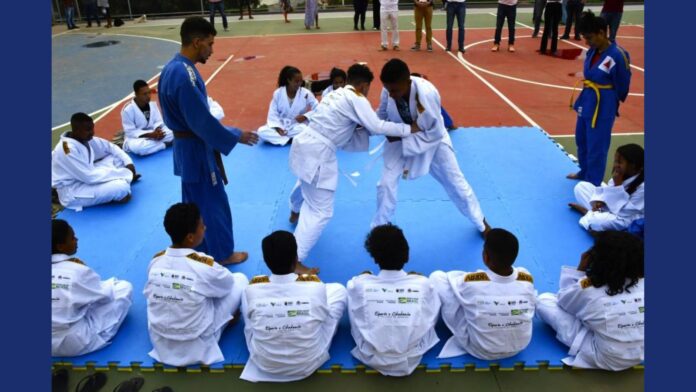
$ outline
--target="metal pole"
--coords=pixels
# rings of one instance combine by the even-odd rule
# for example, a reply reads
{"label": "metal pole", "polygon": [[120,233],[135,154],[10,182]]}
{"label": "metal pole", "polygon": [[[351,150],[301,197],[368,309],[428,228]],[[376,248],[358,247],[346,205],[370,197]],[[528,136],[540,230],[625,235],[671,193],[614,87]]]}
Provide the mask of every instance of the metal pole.
{"label": "metal pole", "polygon": [[128,3],[129,13],[131,21],[134,19],[133,16],[131,8],[131,4],[130,0],[128,0],[127,3]]}
{"label": "metal pole", "polygon": [[61,8],[59,1],[60,0],[56,0],[56,7],[58,15],[58,19],[60,20],[62,19]]}
{"label": "metal pole", "polygon": [[82,18],[79,4],[78,0],[75,0],[75,6],[77,13],[77,18],[80,20],[82,20]]}
{"label": "metal pole", "polygon": [[203,0],[200,1],[201,7],[201,15],[205,15]]}

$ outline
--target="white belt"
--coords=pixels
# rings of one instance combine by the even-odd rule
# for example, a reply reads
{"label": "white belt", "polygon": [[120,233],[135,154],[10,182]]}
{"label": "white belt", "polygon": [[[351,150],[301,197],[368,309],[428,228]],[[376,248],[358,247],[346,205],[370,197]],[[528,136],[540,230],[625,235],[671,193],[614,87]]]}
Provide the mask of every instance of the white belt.
{"label": "white belt", "polygon": [[335,144],[329,139],[325,136],[319,132],[311,128],[311,126],[307,127],[303,133],[307,134],[311,136],[320,141],[328,147],[335,153],[337,148]]}

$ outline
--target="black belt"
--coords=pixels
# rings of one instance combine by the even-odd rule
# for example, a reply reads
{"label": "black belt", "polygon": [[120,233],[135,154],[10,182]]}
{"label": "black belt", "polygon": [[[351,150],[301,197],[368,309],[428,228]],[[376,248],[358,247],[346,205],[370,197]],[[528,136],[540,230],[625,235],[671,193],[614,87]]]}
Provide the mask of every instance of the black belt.
{"label": "black belt", "polygon": [[180,138],[178,139],[185,138],[197,138],[197,137],[193,132],[187,131],[173,131],[173,134],[175,138]]}

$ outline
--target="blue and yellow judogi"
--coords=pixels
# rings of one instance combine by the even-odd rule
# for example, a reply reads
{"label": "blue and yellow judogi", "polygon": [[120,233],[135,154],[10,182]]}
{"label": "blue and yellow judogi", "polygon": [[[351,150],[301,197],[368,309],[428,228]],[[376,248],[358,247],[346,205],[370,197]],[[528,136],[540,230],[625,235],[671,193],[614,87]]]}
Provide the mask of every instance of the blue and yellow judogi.
{"label": "blue and yellow judogi", "polygon": [[613,42],[604,52],[599,55],[599,60],[592,66],[592,59],[596,52],[597,48],[589,48],[584,64],[584,72],[583,89],[572,107],[578,114],[575,137],[580,168],[579,179],[599,186],[603,180],[611,138],[611,132],[615,119],[618,114],[619,101],[623,101],[627,98],[631,77],[629,53]]}
{"label": "blue and yellow judogi", "polygon": [[224,187],[226,180],[218,153],[227,155],[237,143],[241,135],[241,130],[231,127],[226,127],[210,114],[205,84],[194,63],[179,53],[162,70],[159,85],[159,99],[165,124],[173,131],[175,136],[173,148],[174,174],[181,177],[183,202],[197,204],[207,228],[204,241],[196,250],[212,255],[215,260],[224,260],[234,252],[234,245],[231,210]]}

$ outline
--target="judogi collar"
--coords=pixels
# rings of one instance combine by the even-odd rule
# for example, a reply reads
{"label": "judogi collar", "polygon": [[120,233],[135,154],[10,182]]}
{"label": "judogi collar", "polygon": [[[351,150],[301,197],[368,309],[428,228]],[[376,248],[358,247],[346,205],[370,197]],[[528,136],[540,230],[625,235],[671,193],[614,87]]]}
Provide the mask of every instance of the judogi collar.
{"label": "judogi collar", "polygon": [[396,271],[392,270],[381,270],[378,275],[379,278],[387,279],[388,280],[400,278],[401,278],[408,275],[405,271],[401,270]]}
{"label": "judogi collar", "polygon": [[193,249],[187,248],[174,248],[168,247],[165,252],[165,255],[173,257],[185,257],[192,253],[196,253],[197,252]]}
{"label": "judogi collar", "polygon": [[290,273],[290,274],[279,275],[273,274],[270,275],[269,279],[271,283],[281,283],[279,284],[287,283],[291,283],[296,281],[298,277],[298,275],[294,273]]}
{"label": "judogi collar", "polygon": [[52,264],[58,263],[60,262],[69,260],[71,258],[69,255],[63,254],[52,254],[51,256],[51,260]]}
{"label": "judogi collar", "polygon": [[507,283],[512,282],[517,280],[518,274],[519,273],[517,269],[513,267],[513,272],[508,276],[504,276],[497,274],[489,269],[486,270],[486,273],[489,277],[491,281],[498,283]]}

